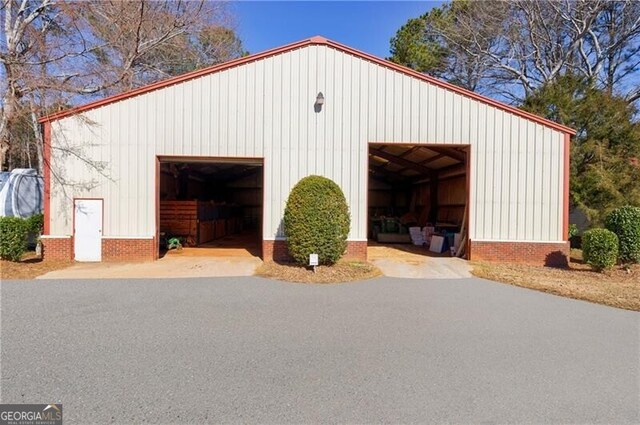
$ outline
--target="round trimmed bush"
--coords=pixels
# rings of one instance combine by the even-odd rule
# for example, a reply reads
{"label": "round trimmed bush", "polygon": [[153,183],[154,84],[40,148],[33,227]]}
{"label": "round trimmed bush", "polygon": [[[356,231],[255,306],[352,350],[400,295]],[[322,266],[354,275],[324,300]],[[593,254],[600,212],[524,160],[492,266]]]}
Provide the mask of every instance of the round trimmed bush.
{"label": "round trimmed bush", "polygon": [[27,221],[25,219],[18,217],[0,217],[0,258],[3,259],[13,261],[19,261],[27,248],[27,239],[29,228]]}
{"label": "round trimmed bush", "polygon": [[583,259],[588,264],[595,270],[599,271],[613,267],[616,263],[618,256],[618,239],[616,234],[606,229],[597,228],[585,231],[582,237]]}
{"label": "round trimmed bush", "polygon": [[622,263],[640,263],[640,207],[625,206],[614,210],[605,218],[605,227],[617,235],[619,242],[619,257]]}
{"label": "round trimmed bush", "polygon": [[348,206],[344,195],[339,186],[328,178],[313,175],[301,179],[293,188],[287,200],[284,216],[284,225],[289,253],[297,263],[307,265],[310,253],[318,253],[319,264],[335,264],[345,252],[347,246],[346,242],[350,227],[350,216]]}

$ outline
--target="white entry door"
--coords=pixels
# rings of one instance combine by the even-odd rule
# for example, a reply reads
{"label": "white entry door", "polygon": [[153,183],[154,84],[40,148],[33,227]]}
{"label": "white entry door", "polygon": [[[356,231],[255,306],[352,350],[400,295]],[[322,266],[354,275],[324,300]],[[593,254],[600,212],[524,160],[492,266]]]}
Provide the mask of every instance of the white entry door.
{"label": "white entry door", "polygon": [[101,249],[103,201],[90,199],[82,200],[75,200],[74,210],[75,218],[74,249],[75,260],[88,262],[95,261],[101,261]]}

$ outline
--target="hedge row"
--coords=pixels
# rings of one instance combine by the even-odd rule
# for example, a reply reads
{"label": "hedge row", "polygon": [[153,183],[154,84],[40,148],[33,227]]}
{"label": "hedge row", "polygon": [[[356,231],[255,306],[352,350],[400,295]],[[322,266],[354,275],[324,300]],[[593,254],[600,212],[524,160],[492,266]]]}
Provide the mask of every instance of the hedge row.
{"label": "hedge row", "polygon": [[42,232],[43,220],[42,213],[28,218],[10,217],[0,217],[0,259],[14,261],[19,261],[27,249],[28,239],[30,234],[38,235]]}

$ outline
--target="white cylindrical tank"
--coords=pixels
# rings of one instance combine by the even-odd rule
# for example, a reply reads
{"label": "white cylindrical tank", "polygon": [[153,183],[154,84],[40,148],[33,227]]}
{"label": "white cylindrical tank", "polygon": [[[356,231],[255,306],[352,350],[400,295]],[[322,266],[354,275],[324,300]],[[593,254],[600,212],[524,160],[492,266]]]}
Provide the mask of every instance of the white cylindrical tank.
{"label": "white cylindrical tank", "polygon": [[15,169],[10,172],[4,172],[0,173],[0,216],[6,216],[29,217],[43,212],[43,201],[44,189],[43,178],[37,174],[36,169]]}

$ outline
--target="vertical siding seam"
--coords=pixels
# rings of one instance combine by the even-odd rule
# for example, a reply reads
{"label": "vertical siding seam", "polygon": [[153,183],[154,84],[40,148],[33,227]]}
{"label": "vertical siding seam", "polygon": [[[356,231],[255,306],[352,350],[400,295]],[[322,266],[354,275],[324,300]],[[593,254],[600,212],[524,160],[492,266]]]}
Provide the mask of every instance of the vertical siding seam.
{"label": "vertical siding seam", "polygon": [[[543,159],[548,175],[543,177],[548,181],[547,190],[544,190],[543,197],[544,201],[542,205],[543,211],[546,211],[546,214],[549,214],[548,222],[544,223],[542,237],[546,240],[550,240],[551,224],[552,218],[550,212],[550,203],[552,188],[552,172],[551,168],[552,164],[552,156],[550,151],[550,147],[547,143],[547,132],[545,128],[542,135],[543,143]],[[548,154],[544,154],[548,152]]]}
{"label": "vertical siding seam", "polygon": [[530,181],[530,172],[535,178],[535,140],[531,140],[531,125],[529,122],[526,127],[527,154],[528,160],[526,162],[527,172],[525,176],[525,181],[526,195],[525,204],[531,196],[531,205],[526,209],[532,213],[525,215],[525,239],[529,239],[534,240],[535,238],[534,230],[535,226],[535,219],[534,215],[535,211],[535,191],[532,185],[533,177]]}
{"label": "vertical siding seam", "polygon": [[500,163],[500,195],[498,209],[499,209],[498,220],[498,233],[500,238],[508,239],[508,234],[505,236],[504,221],[503,212],[503,208],[505,200],[505,191],[503,186],[504,180],[504,153],[507,147],[507,142],[505,139],[505,118],[504,113],[500,113],[502,125],[500,130],[501,142],[499,157]]}
{"label": "vertical siding seam", "polygon": [[564,184],[564,135],[556,135],[559,140],[556,143],[563,148],[562,149],[558,148],[559,151],[557,163],[558,175],[558,183],[557,210],[557,216],[562,218],[560,222],[555,236],[556,240],[562,241],[565,237],[564,232]]}
{"label": "vertical siding seam", "polygon": [[505,127],[505,131],[508,131],[506,139],[502,142],[509,148],[505,155],[503,150],[503,173],[506,166],[507,170],[506,189],[507,195],[506,205],[502,207],[504,211],[506,206],[506,234],[509,240],[512,240],[511,224],[512,206],[512,202],[513,198],[512,194],[511,175],[511,164],[512,154],[514,147],[512,141],[512,117],[510,114],[504,113],[505,117],[508,118],[509,125]]}
{"label": "vertical siding seam", "polygon": [[486,122],[485,129],[485,161],[484,165],[485,169],[483,170],[484,174],[484,188],[485,192],[484,195],[485,203],[483,207],[484,209],[484,221],[483,225],[484,233],[483,239],[492,238],[492,235],[487,233],[487,222],[491,222],[489,218],[491,206],[488,202],[488,194],[490,189],[491,189],[488,185],[488,178],[489,168],[487,164],[489,156],[490,156],[489,143],[490,138],[489,131],[490,124],[488,118],[488,108],[485,111],[485,118]]}
{"label": "vertical siding seam", "polygon": [[[286,102],[281,102],[281,109],[282,109],[280,122],[282,138],[283,143],[281,143],[281,156],[288,165],[286,166],[287,172],[280,173],[281,181],[281,189],[293,184],[293,180],[292,176],[293,170],[293,165],[291,159],[291,151],[292,147],[291,132],[293,112],[290,104],[286,106]],[[294,101],[290,83],[292,78],[293,61],[291,57],[295,58],[293,51],[292,54],[287,56],[283,55],[283,71],[281,73],[281,84],[283,88],[283,93],[285,93],[284,88],[287,86],[286,95],[292,102]],[[288,73],[289,81],[285,81],[285,74],[284,70],[285,66],[288,68],[287,73]],[[289,120],[289,125],[284,125],[285,120]],[[284,136],[285,132],[283,127],[286,127],[286,140]],[[284,61],[285,57],[290,58],[286,61]]]}
{"label": "vertical siding seam", "polygon": [[440,140],[439,127],[439,114],[438,112],[441,108],[440,104],[439,106],[440,101],[440,97],[441,91],[436,89],[435,92],[435,105],[436,109],[435,114],[435,126],[434,132],[435,130],[436,141],[439,142]]}
{"label": "vertical siding seam", "polygon": [[494,166],[493,170],[494,180],[494,188],[496,188],[499,195],[495,205],[493,221],[494,225],[494,238],[496,233],[500,239],[504,239],[503,212],[504,192],[503,181],[504,177],[503,160],[504,150],[506,149],[505,138],[504,114],[498,112],[499,120],[497,117],[495,121],[496,129],[496,140],[499,134],[500,142],[494,150]]}
{"label": "vertical siding seam", "polygon": [[[539,237],[536,230],[539,227],[536,222],[536,218],[541,219],[540,215],[536,213],[538,209],[536,204],[537,194],[537,190],[532,189],[533,193],[532,210],[533,208],[532,227],[532,239],[535,240]],[[533,130],[534,130],[533,151],[533,168],[534,180],[535,178],[535,172],[538,166],[537,162],[537,154],[538,146],[537,139],[534,126]],[[528,182],[528,184],[533,185],[533,181]]]}
{"label": "vertical siding seam", "polygon": [[514,128],[517,122],[514,116],[508,113],[509,119],[509,131],[508,142],[509,150],[506,159],[506,167],[508,168],[507,183],[509,198],[507,208],[508,219],[507,224],[507,232],[510,240],[515,240],[516,236],[515,237],[516,228],[513,227],[517,213],[517,181],[516,183],[514,192],[513,171],[514,163],[517,164],[517,146],[515,145]]}
{"label": "vertical siding seam", "polygon": [[422,124],[421,107],[419,107],[423,104],[422,101],[422,85],[418,83],[417,88],[417,100],[418,110],[416,111],[417,121],[417,136],[416,136],[418,140],[423,141],[422,138]]}
{"label": "vertical siding seam", "polygon": [[[547,237],[547,241],[558,241],[557,235],[558,225],[562,226],[562,214],[557,214],[557,197],[560,179],[559,180],[557,162],[559,154],[557,150],[555,132],[550,131],[545,141],[550,144],[550,155],[549,159],[550,175],[550,180],[549,209],[549,229]],[[561,142],[558,146],[564,146]],[[560,217],[560,222],[557,218]]]}
{"label": "vertical siding seam", "polygon": [[[520,195],[519,186],[520,188],[519,179],[519,173],[516,173],[516,182],[515,186],[516,190],[515,209],[515,218],[514,223],[515,227],[514,232],[514,239],[517,240],[518,238],[519,221],[520,207]],[[518,139],[516,155],[516,170],[520,169],[519,168],[520,162],[520,153],[521,145],[519,137],[520,135],[520,120],[516,120],[515,123],[516,123]],[[510,179],[513,178],[510,174]]]}
{"label": "vertical siding seam", "polygon": [[[471,230],[470,228],[470,238],[478,238],[478,229],[479,229],[477,217],[478,217],[479,205],[479,193],[480,187],[478,183],[479,164],[479,136],[477,132],[472,136],[476,138],[469,142],[473,144],[471,149],[472,153],[471,161],[472,160],[470,171],[473,173],[470,177],[470,190],[472,190],[471,196],[473,197],[474,203],[471,211],[472,215],[468,218],[473,219],[473,225]],[[469,114],[470,124],[473,123],[473,115],[475,115],[476,130],[478,126],[479,116],[479,109],[470,103],[469,104]]]}
{"label": "vertical siding seam", "polygon": [[[236,104],[236,109],[233,113],[235,117],[234,124],[236,128],[235,135],[234,145],[235,151],[234,149],[235,154],[240,156],[244,156],[244,148],[241,152],[240,147],[240,138],[245,134],[240,132],[240,128],[245,127],[240,125],[240,105]],[[240,76],[236,77],[236,94],[240,94],[240,88],[244,86],[244,93],[243,100],[246,99],[246,90],[246,84],[240,84]],[[243,68],[236,68],[236,73],[241,76]],[[238,95],[238,100],[240,97]],[[246,100],[245,101],[246,106]]]}

